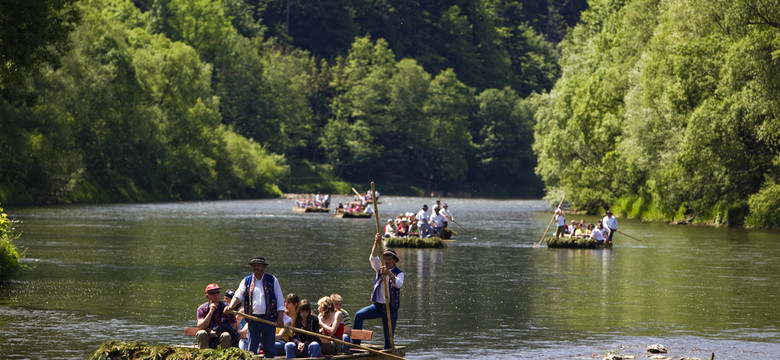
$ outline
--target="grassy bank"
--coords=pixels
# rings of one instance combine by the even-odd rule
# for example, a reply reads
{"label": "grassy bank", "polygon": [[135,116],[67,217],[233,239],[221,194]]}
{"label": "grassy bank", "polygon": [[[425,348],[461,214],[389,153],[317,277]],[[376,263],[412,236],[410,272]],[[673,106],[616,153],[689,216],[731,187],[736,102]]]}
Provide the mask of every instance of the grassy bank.
{"label": "grassy bank", "polygon": [[[748,201],[734,202],[721,201],[711,206],[696,208],[683,204],[673,213],[663,210],[655,200],[636,195],[620,197],[611,207],[611,211],[618,217],[637,219],[647,221],[682,222],[696,224],[703,224],[719,226],[728,226],[732,227],[751,226],[766,227],[751,222],[751,208]],[[601,207],[594,213],[600,216],[604,214],[605,209]]]}

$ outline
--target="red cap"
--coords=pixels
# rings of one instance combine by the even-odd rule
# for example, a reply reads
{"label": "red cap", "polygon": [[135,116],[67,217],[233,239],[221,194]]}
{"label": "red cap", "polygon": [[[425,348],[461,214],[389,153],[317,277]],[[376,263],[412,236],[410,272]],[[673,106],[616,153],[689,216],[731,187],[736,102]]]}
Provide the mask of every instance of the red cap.
{"label": "red cap", "polygon": [[214,283],[207,285],[207,287],[205,289],[205,293],[208,293],[214,291],[220,291],[220,289],[219,285],[218,285]]}

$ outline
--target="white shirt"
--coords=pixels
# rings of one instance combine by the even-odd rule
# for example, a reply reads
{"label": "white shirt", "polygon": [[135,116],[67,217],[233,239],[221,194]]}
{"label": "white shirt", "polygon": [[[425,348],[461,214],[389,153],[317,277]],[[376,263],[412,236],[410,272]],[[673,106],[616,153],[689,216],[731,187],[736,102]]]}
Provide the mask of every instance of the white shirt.
{"label": "white shirt", "polygon": [[426,224],[430,221],[429,215],[423,210],[422,209],[417,213],[416,218],[419,223]]}
{"label": "white shirt", "polygon": [[605,239],[602,233],[598,228],[594,228],[592,231],[591,235],[590,235],[592,239],[599,241],[601,241],[605,240]]}
{"label": "white shirt", "polygon": [[617,220],[614,216],[610,217],[605,216],[602,221],[605,226],[610,229],[614,229],[617,230],[618,228],[618,224]]}
{"label": "white shirt", "polygon": [[[378,272],[382,265],[380,258],[377,256],[370,256],[369,260],[375,272]],[[395,284],[389,283],[392,286],[399,289],[402,287],[404,279],[404,274],[402,271],[395,279]],[[382,304],[386,303],[385,299],[384,290],[380,291],[377,291],[377,297],[376,302]],[[382,281],[386,281],[388,276],[383,276]],[[380,281],[380,286],[384,286]]]}
{"label": "white shirt", "polygon": [[440,209],[439,213],[445,217],[445,221],[447,219],[451,219],[452,217],[451,212],[448,210],[443,208],[441,209]]}
{"label": "white shirt", "polygon": [[434,215],[431,217],[431,221],[438,227],[443,227],[443,224],[446,218],[440,212],[438,215]]}
{"label": "white shirt", "polygon": [[557,222],[557,226],[562,226],[566,225],[565,222],[565,216],[561,214],[557,214],[556,217]]}
{"label": "white shirt", "polygon": [[[254,283],[253,295],[252,314],[256,315],[259,314],[265,314],[266,308],[266,303],[265,294],[262,281],[264,281],[265,273],[261,279],[257,279],[253,272],[252,276],[252,280]],[[274,294],[276,298],[277,311],[284,311],[284,297],[277,278],[274,275]],[[249,290],[246,288],[244,279],[242,279],[233,297],[243,301],[245,292]]]}

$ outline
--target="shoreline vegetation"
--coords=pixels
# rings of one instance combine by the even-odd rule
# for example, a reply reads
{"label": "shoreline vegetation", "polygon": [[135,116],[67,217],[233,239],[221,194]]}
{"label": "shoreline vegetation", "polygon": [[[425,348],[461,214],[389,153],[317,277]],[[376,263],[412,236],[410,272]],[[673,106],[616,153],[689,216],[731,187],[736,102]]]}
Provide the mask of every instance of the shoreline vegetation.
{"label": "shoreline vegetation", "polygon": [[13,242],[20,236],[15,231],[14,225],[17,221],[9,218],[0,206],[0,284],[6,280],[21,269],[20,260],[24,254],[20,254]]}
{"label": "shoreline vegetation", "polygon": [[[616,217],[651,222],[662,222],[679,225],[697,225],[751,228],[762,228],[771,229],[772,227],[765,227],[757,226],[755,218],[759,215],[751,212],[748,202],[727,203],[723,201],[695,212],[690,209],[687,204],[681,205],[675,213],[666,213],[654,201],[635,195],[618,198],[612,206],[600,206],[593,208],[578,207],[569,203],[567,213],[587,215],[603,215],[607,209],[611,210]],[[544,198],[554,207],[560,198],[559,192],[554,195],[549,195]]]}

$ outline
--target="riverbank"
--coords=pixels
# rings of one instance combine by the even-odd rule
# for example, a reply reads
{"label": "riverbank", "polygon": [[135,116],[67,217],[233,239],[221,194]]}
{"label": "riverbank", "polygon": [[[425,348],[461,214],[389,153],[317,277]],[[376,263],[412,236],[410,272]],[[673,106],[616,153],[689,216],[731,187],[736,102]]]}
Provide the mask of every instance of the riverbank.
{"label": "riverbank", "polygon": [[[738,227],[752,227],[750,219],[751,214],[748,202],[741,202],[733,203],[721,202],[712,206],[699,209],[692,209],[688,204],[682,204],[675,213],[666,212],[653,200],[635,195],[620,198],[608,207],[617,218],[623,218],[654,222],[662,222],[674,224]],[[566,211],[570,214],[590,215],[603,216],[607,208],[603,206],[593,209],[577,208],[576,206]]]}

